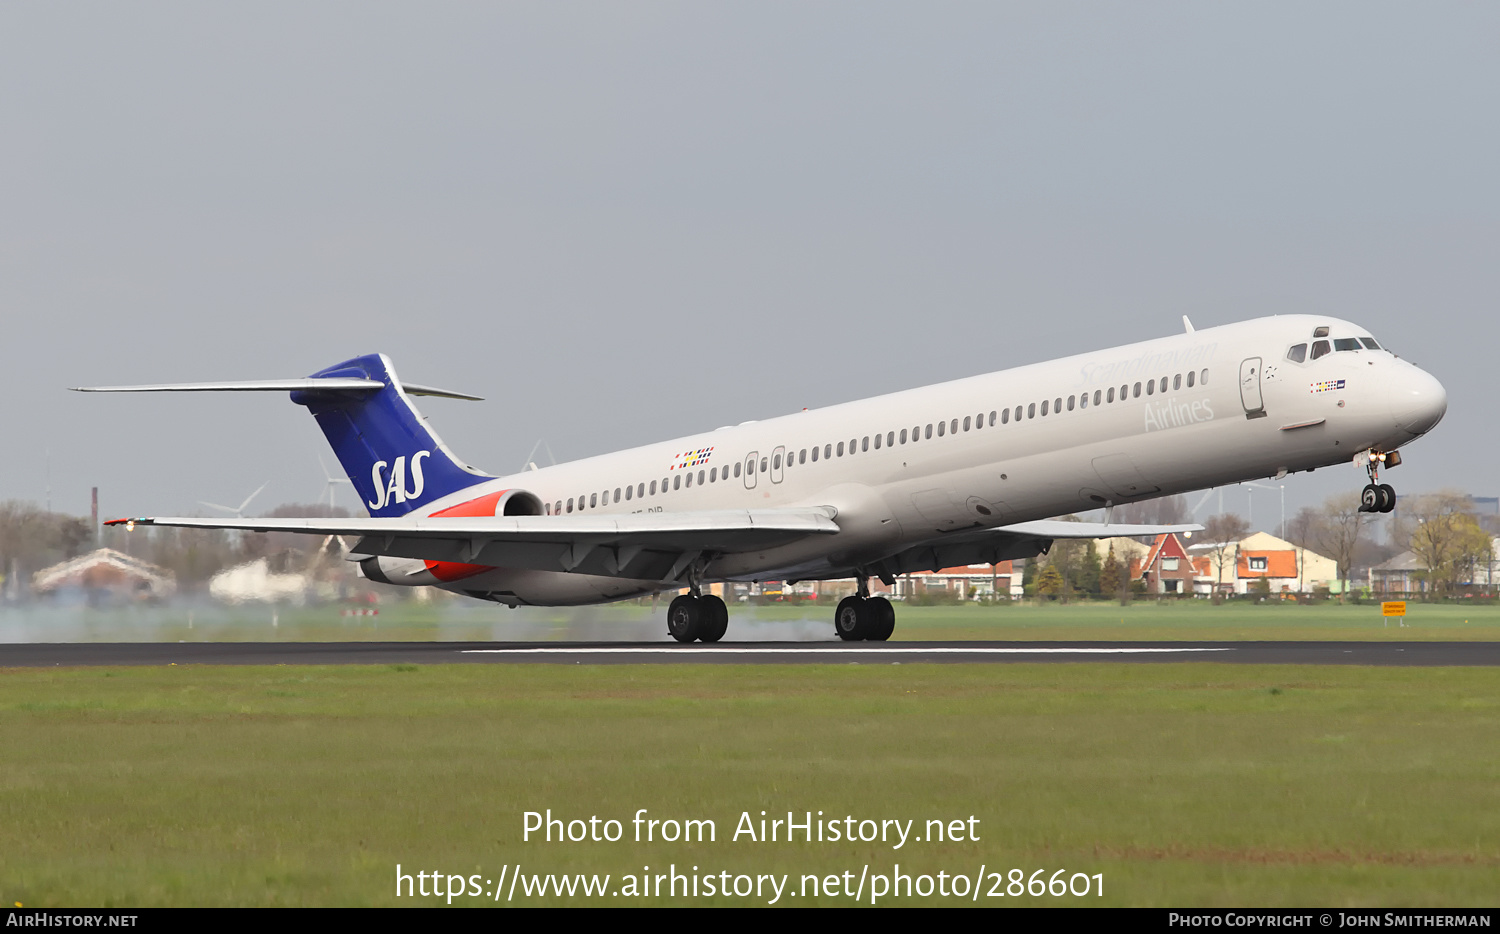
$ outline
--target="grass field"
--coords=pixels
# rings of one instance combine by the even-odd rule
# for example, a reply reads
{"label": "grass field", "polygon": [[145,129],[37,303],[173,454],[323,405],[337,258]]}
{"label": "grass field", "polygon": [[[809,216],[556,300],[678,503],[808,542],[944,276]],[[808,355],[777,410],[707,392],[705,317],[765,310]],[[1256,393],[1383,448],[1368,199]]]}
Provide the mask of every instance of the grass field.
{"label": "grass field", "polygon": [[[885,873],[919,874],[1065,870],[1103,877],[1103,896],[979,897],[979,904],[1190,906],[1494,906],[1500,854],[1500,673],[1483,669],[1054,664],[1050,665],[672,666],[199,667],[0,670],[0,899],[29,906],[443,904],[444,898],[396,898],[396,869],[493,878],[518,862],[524,873],[610,873],[616,889],[623,874],[698,866],[700,873],[790,874]],[[741,812],[883,819],[976,819],[977,841],[905,844],[731,841]],[[618,818],[626,838],[602,843],[523,842],[522,812],[548,809],[567,818]],[[630,818],[643,807],[650,817],[716,820],[712,843],[632,843]],[[610,898],[591,903],[764,904],[769,898]],[[1091,611],[1058,613],[1062,629],[1107,630]],[[785,896],[779,904],[853,904],[849,896]],[[526,899],[524,903],[590,903],[579,897]],[[1330,627],[1369,625],[1336,613]],[[453,904],[492,904],[487,892]]]}
{"label": "grass field", "polygon": [[[665,607],[633,604],[583,608],[511,610],[467,600],[430,604],[400,603],[383,606],[379,616],[340,616],[340,606],[241,609],[172,607],[93,611],[85,608],[38,608],[0,611],[0,642],[151,641],[277,641],[540,640],[666,641]],[[1500,606],[1409,603],[1405,626],[1381,616],[1378,604],[1259,605],[1235,602],[1215,607],[1206,601],[1162,602],[1139,600],[1123,607],[1113,603],[931,606],[898,605],[897,640],[1317,640],[1500,641]],[[732,609],[728,640],[832,640],[832,606],[737,606]]]}

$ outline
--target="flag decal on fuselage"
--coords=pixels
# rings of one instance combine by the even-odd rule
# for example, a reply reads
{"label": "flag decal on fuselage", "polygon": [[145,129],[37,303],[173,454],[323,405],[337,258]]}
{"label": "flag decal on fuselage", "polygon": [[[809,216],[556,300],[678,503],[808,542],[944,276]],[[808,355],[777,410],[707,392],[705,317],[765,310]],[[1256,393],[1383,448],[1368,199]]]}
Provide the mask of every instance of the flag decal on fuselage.
{"label": "flag decal on fuselage", "polygon": [[678,462],[670,470],[695,468],[707,463],[711,457],[714,447],[710,446],[689,451],[678,455],[673,459]]}

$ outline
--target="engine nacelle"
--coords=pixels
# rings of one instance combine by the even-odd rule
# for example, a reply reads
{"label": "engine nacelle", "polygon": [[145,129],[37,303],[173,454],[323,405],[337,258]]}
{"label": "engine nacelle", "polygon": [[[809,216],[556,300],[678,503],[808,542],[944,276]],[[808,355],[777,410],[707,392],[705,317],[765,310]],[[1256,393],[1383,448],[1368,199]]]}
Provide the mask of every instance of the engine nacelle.
{"label": "engine nacelle", "polygon": [[[376,582],[400,586],[418,586],[437,585],[490,570],[487,566],[434,561],[416,558],[384,556],[373,556],[360,561],[358,566],[363,577]],[[518,488],[489,493],[433,513],[430,518],[455,517],[524,516],[543,515],[544,509],[540,499],[533,493]]]}

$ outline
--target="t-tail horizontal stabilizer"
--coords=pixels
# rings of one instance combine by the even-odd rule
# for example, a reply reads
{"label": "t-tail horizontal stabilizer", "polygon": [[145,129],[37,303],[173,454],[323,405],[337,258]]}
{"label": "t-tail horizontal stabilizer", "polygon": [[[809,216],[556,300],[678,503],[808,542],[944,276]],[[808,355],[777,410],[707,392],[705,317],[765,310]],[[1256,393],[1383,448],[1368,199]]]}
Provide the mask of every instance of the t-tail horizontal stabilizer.
{"label": "t-tail horizontal stabilizer", "polygon": [[289,391],[292,401],[311,410],[370,514],[375,517],[398,517],[440,498],[492,478],[458,460],[429,427],[408,397],[413,394],[472,400],[480,397],[400,381],[386,355],[372,354],[345,361],[304,378],[276,380],[202,382],[129,386],[79,387],[77,391],[102,392]]}

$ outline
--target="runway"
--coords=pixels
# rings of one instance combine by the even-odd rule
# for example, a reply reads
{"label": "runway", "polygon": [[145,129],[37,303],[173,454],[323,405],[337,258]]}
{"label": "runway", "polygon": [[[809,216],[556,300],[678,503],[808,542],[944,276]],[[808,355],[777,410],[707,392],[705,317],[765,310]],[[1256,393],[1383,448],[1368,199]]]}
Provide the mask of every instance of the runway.
{"label": "runway", "polygon": [[734,643],[681,645],[657,643],[521,643],[401,642],[277,643],[226,642],[222,643],[134,643],[0,644],[0,668],[71,667],[129,665],[533,664],[912,664],[1097,663],[1184,663],[1415,666],[1500,666],[1500,642],[973,642],[819,643]]}

